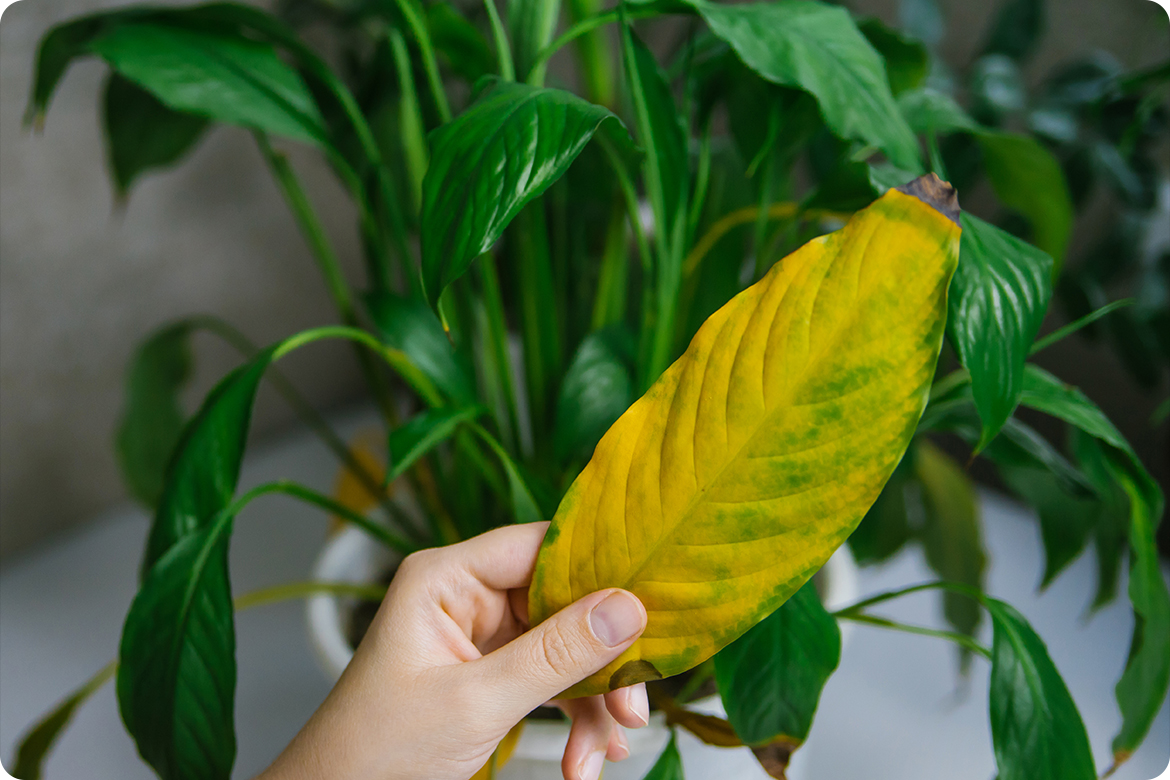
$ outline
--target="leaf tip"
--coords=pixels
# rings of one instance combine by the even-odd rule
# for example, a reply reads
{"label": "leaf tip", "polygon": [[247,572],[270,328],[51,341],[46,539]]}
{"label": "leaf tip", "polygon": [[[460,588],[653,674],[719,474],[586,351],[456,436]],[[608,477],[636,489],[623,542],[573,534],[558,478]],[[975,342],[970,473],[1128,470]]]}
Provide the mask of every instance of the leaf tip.
{"label": "leaf tip", "polygon": [[934,172],[919,177],[902,186],[895,188],[900,192],[915,197],[931,207],[958,225],[961,211],[958,200],[956,189],[949,183],[942,180]]}

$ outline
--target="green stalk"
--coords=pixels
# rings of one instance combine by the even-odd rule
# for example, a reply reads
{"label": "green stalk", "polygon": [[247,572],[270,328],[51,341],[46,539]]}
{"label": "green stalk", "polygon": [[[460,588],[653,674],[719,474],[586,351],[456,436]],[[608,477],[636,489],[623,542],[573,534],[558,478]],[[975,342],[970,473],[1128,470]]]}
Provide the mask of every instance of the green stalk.
{"label": "green stalk", "polygon": [[[534,60],[532,68],[534,72],[543,69],[549,59],[566,45],[602,26],[619,21],[619,11],[615,9],[587,18],[575,23],[564,33],[540,51]],[[630,20],[635,20],[656,17],[662,15],[659,11],[652,9],[639,9],[635,7],[625,11],[625,17]]]}
{"label": "green stalk", "polygon": [[527,384],[529,412],[534,442],[539,450],[548,440],[547,432],[551,423],[552,397],[561,368],[561,321],[555,304],[556,292],[554,288],[543,199],[536,199],[516,216],[512,233],[515,249],[525,373]]}
{"label": "green stalk", "polygon": [[622,320],[625,316],[628,273],[628,258],[626,234],[626,210],[622,199],[615,197],[612,202],[610,218],[608,223],[592,320],[591,329],[595,331]]}
{"label": "green stalk", "polygon": [[[591,102],[613,108],[616,104],[616,90],[612,62],[612,54],[606,38],[595,30],[584,32],[577,38],[575,48],[578,71],[582,74],[586,95]],[[568,0],[569,17],[574,26],[586,21],[598,18],[602,8],[602,0]]]}
{"label": "green stalk", "polygon": [[944,639],[952,642],[968,650],[976,653],[990,660],[991,656],[991,651],[980,643],[965,635],[955,632],[930,629],[922,627],[909,625],[870,615],[859,613],[851,613],[838,616],[842,619],[908,633]]}
{"label": "green stalk", "polygon": [[419,48],[429,87],[442,123],[451,121],[452,113],[444,89],[433,47],[428,31],[419,10],[411,0],[395,0],[396,4],[406,21]]}
{"label": "green stalk", "polygon": [[506,32],[495,5],[494,0],[483,0],[489,18],[496,50],[500,76],[505,81],[511,82],[516,80],[514,63]]}
{"label": "green stalk", "polygon": [[387,586],[346,582],[302,581],[279,585],[250,592],[237,597],[233,601],[234,610],[238,612],[287,600],[308,598],[320,594],[326,594],[341,597],[351,597],[366,601],[374,601],[379,602],[386,596]]}
{"label": "green stalk", "polygon": [[1071,322],[1042,338],[1035,341],[1029,352],[1029,356],[1033,355],[1042,350],[1063,339],[1116,310],[1126,307],[1135,303],[1137,299],[1127,298],[1112,302]]}
{"label": "green stalk", "polygon": [[512,378],[511,363],[508,345],[508,332],[500,286],[494,257],[488,253],[482,255],[478,263],[483,293],[483,302],[487,319],[488,355],[495,370],[495,381],[503,396],[504,413],[497,421],[510,451],[519,452],[519,436],[518,407]]}
{"label": "green stalk", "polygon": [[387,33],[395,65],[400,94],[399,109],[400,139],[410,179],[412,203],[415,215],[419,212],[421,205],[422,182],[429,163],[421,108],[415,88],[411,62],[404,38],[396,28],[390,28]]}

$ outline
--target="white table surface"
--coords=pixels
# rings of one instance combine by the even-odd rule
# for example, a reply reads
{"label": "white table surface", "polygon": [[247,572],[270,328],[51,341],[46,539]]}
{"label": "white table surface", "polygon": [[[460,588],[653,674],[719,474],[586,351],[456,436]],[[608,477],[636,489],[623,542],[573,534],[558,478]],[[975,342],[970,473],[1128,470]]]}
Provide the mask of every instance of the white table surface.
{"label": "white table surface", "polygon": [[[839,670],[828,682],[810,738],[801,751],[802,777],[811,780],[991,780],[995,775],[987,716],[988,664],[977,658],[968,681],[956,681],[956,655],[949,643],[857,625],[845,645]],[[68,692],[114,657],[124,615],[133,595],[148,519],[137,509],[127,508],[104,515],[80,531],[6,563],[0,573],[0,760],[10,767],[16,742],[26,727]],[[1127,651],[1132,617],[1124,598],[1086,621],[1083,616],[1094,589],[1093,554],[1083,556],[1042,595],[1034,593],[1042,568],[1037,525],[1028,513],[994,494],[982,494],[990,568],[988,592],[1017,606],[1045,640],[1084,717],[1100,770],[1109,764],[1108,742],[1120,723],[1112,692]],[[299,728],[327,693],[328,685],[315,664],[305,634],[301,602],[257,608],[237,619],[239,678],[236,707],[239,748],[235,777],[246,779],[262,769]],[[304,578],[325,535],[326,521],[317,511],[282,497],[267,497],[248,508],[237,521],[231,556],[234,593]],[[118,717],[112,684],[105,687],[81,709],[47,764],[46,780],[145,780],[154,776],[140,760]],[[289,477],[328,492],[336,467],[327,450],[305,434],[256,447],[245,463],[242,487]],[[1170,706],[1164,704],[1143,747],[1114,777],[1118,780],[1147,780],[1164,772],[1170,759]],[[863,596],[932,578],[916,548],[879,567],[861,570],[860,585]],[[918,594],[888,604],[881,613],[902,621],[941,627],[937,594]],[[370,420],[361,413],[337,417],[337,428],[350,434]]]}

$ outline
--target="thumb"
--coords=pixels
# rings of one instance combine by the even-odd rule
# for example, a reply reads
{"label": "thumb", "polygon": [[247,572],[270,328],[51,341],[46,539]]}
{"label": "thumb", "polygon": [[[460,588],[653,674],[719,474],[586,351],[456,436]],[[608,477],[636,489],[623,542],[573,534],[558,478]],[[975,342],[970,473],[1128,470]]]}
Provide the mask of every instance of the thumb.
{"label": "thumb", "polygon": [[503,647],[475,662],[490,667],[484,670],[501,703],[514,709],[517,720],[578,682],[601,669],[622,654],[643,633],[647,620],[646,610],[638,598],[628,591],[611,589],[591,594],[575,602]]}

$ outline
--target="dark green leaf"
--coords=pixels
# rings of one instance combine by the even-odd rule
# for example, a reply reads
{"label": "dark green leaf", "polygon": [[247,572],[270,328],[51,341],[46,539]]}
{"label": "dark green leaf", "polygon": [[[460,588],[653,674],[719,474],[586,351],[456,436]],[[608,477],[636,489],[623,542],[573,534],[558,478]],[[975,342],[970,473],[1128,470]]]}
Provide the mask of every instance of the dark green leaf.
{"label": "dark green leaf", "polygon": [[154,24],[138,23],[117,25],[92,41],[89,47],[125,77],[138,84],[174,110],[202,115],[218,121],[242,126],[323,146],[327,145],[327,132],[314,100],[297,72],[283,62],[271,46],[240,36]]}
{"label": "dark green leaf", "polygon": [[388,481],[392,481],[401,475],[423,456],[436,446],[451,437],[462,423],[472,420],[484,412],[483,406],[467,407],[444,407],[423,411],[391,431],[388,440],[390,470],[387,475]]}
{"label": "dark green leaf", "polygon": [[1024,83],[1018,67],[1014,61],[1003,55],[991,54],[982,57],[973,65],[969,79],[972,110],[980,120],[992,125],[997,125],[1006,117],[1025,108],[1026,98]]}
{"label": "dark green leaf", "polygon": [[[506,11],[509,41],[513,52],[516,78],[521,81],[527,80],[539,52],[552,41],[560,11],[560,0],[508,0]],[[536,80],[543,83],[543,77]]]}
{"label": "dark green leaf", "polygon": [[1066,421],[1079,429],[1132,456],[1136,462],[1136,458],[1124,437],[1098,407],[1078,389],[1063,382],[1045,370],[1033,364],[1028,364],[1024,372],[1020,403],[1029,407]]}
{"label": "dark green leaf", "polygon": [[28,730],[18,743],[15,761],[12,767],[13,776],[22,780],[39,780],[42,776],[43,764],[53,746],[71,720],[75,710],[112,677],[117,669],[116,663],[111,663],[101,670]]}
{"label": "dark green leaf", "polygon": [[[944,580],[963,584],[982,592],[986,562],[977,505],[972,483],[957,464],[927,441],[921,441],[917,446],[914,461],[914,471],[922,487],[924,522],[921,537],[928,565]],[[947,591],[943,596],[945,618],[957,631],[973,637],[980,621],[981,613],[978,604],[963,595]]]}
{"label": "dark green leaf", "polygon": [[1033,53],[1046,27],[1045,0],[1004,0],[990,30],[988,38],[983,50],[985,54],[1000,54],[1018,60],[1026,59]]}
{"label": "dark green leaf", "polygon": [[465,355],[456,351],[434,312],[423,301],[403,297],[388,293],[373,293],[366,296],[367,310],[385,344],[404,353],[443,393],[454,405],[462,407],[474,404],[478,400],[472,370]]}
{"label": "dark green leaf", "polygon": [[104,99],[104,120],[109,164],[119,197],[125,197],[137,177],[154,169],[168,167],[183,157],[202,136],[208,125],[206,118],[171,110],[149,93],[115,72],[108,78]]}
{"label": "dark green leaf", "polygon": [[1053,274],[1058,273],[1066,251],[1072,227],[1073,211],[1071,196],[1061,168],[1055,157],[1034,139],[1027,136],[986,131],[976,135],[983,154],[984,168],[999,200],[1005,205],[1026,216],[1031,224],[1035,245],[1050,255],[1057,262]]}
{"label": "dark green leaf", "polygon": [[684,780],[683,765],[677,747],[675,734],[672,729],[670,739],[654,765],[644,777],[643,780]]}
{"label": "dark green leaf", "polygon": [[189,322],[182,322],[159,330],[139,347],[129,367],[125,388],[126,397],[121,421],[117,430],[115,447],[123,478],[132,495],[149,508],[155,509],[162,495],[167,465],[179,439],[186,419],[179,396],[191,377],[191,359],[189,339],[192,328]]}
{"label": "dark green leaf", "polygon": [[838,665],[841,645],[840,631],[835,620],[822,606],[813,583],[809,581],[778,609],[714,657],[716,681],[729,721],[745,744],[755,747],[779,744],[793,750],[807,738],[823,687]]}
{"label": "dark green leaf", "polygon": [[694,0],[694,4],[716,36],[728,42],[747,66],[771,82],[804,90],[815,96],[827,126],[840,137],[863,142],[883,151],[894,165],[917,172],[922,166],[916,139],[897,110],[880,56],[863,36],[845,9],[807,0],[793,0],[789,2],[720,5]]}
{"label": "dark green leaf", "polygon": [[548,519],[536,498],[533,490],[520,467],[492,435],[479,425],[472,423],[472,429],[495,453],[504,469],[507,478],[513,513],[512,518],[515,523],[537,522]]}
{"label": "dark green leaf", "polygon": [[873,505],[868,511],[857,528],[848,539],[849,548],[860,565],[868,565],[885,561],[897,553],[911,537],[907,514],[906,491],[912,478],[910,463],[914,451],[910,450],[899,465]]}
{"label": "dark green leaf", "polygon": [[633,348],[629,335],[620,326],[591,334],[583,340],[564,375],[557,403],[554,433],[554,451],[561,461],[588,458],[601,437],[633,401],[634,386],[630,366]]}
{"label": "dark green leaf", "polygon": [[438,2],[426,7],[427,24],[432,43],[436,51],[444,57],[452,69],[473,85],[478,79],[493,72],[496,66],[495,54],[487,41],[478,29],[447,2]]}
{"label": "dark green leaf", "polygon": [[995,599],[986,599],[985,603],[991,615],[994,631],[989,701],[992,738],[1000,780],[1095,780],[1096,774],[1087,734],[1079,713],[1043,642],[1014,608]]}
{"label": "dark green leaf", "polygon": [[203,527],[177,540],[150,568],[126,618],[119,653],[117,688],[120,713],[144,760],[165,780],[222,780],[229,777],[236,752],[233,709],[236,678],[234,624],[227,556],[233,516],[220,510]]}
{"label": "dark green leaf", "polygon": [[1051,472],[1030,467],[1000,464],[999,474],[1017,495],[1035,509],[1038,515],[1046,562],[1040,587],[1045,588],[1083,551],[1102,508],[1101,500],[1070,495]]}
{"label": "dark green leaf", "polygon": [[921,43],[886,26],[878,18],[868,18],[858,22],[858,27],[870,43],[883,57],[889,85],[893,95],[897,96],[904,92],[921,87],[929,71],[928,54],[926,49]]}
{"label": "dark green leaf", "polygon": [[463,114],[431,134],[432,158],[423,183],[422,228],[422,274],[429,303],[434,306],[443,290],[467,270],[473,260],[492,246],[519,211],[560,177],[606,119],[617,121],[612,113],[562,90],[542,89],[516,83],[496,83]]}
{"label": "dark green leaf", "polygon": [[1093,537],[1097,566],[1097,587],[1090,609],[1096,610],[1114,601],[1117,597],[1122,561],[1128,543],[1129,525],[1129,501],[1123,490],[1115,482],[1106,463],[1105,446],[1100,441],[1074,427],[1071,431],[1070,439],[1077,461],[1103,502],[1093,530]]}
{"label": "dark green leaf", "polygon": [[961,361],[970,373],[975,405],[982,423],[982,434],[976,450],[980,450],[991,441],[1014,410],[1023,387],[1025,361],[1045,315],[1051,295],[1051,259],[1043,252],[964,212],[961,217],[962,233],[959,265],[951,285],[949,296],[948,336]]}
{"label": "dark green leaf", "polygon": [[689,156],[686,131],[668,83],[652,53],[628,26],[623,26],[623,55],[637,122],[638,140],[647,153],[644,162],[646,173],[645,181],[656,216],[657,230],[662,230],[670,247],[680,247],[689,189]]}
{"label": "dark green leaf", "polygon": [[931,88],[924,88],[906,92],[898,96],[898,106],[910,127],[914,132],[923,134],[933,132],[940,134],[947,134],[958,131],[975,131],[978,127],[977,123],[948,95]]}

